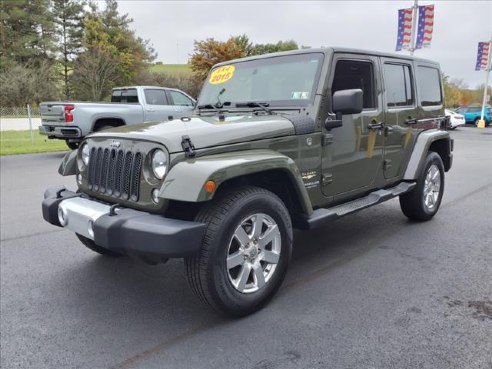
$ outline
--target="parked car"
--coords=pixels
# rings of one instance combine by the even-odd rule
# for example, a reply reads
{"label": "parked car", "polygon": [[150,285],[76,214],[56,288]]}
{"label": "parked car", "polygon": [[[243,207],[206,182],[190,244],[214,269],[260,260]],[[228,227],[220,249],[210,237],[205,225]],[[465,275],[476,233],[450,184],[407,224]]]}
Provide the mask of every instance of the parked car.
{"label": "parked car", "polygon": [[453,111],[448,109],[445,109],[445,115],[449,117],[449,124],[448,128],[452,130],[453,130],[458,127],[466,124],[464,116]]}
{"label": "parked car", "polygon": [[[481,118],[482,108],[481,106],[472,106],[468,107],[461,107],[455,111],[456,113],[464,115],[467,124],[475,124],[477,127],[479,119]],[[487,127],[492,120],[492,107],[486,107],[484,116],[485,124]]]}
{"label": "parked car", "polygon": [[[326,48],[298,50],[228,61],[214,66],[204,83],[196,109],[192,115],[164,123],[112,129],[87,136],[78,150],[67,153],[59,169],[60,175],[73,175],[79,190],[71,191],[62,186],[47,189],[42,206],[44,219],[55,226],[68,228],[88,249],[106,256],[131,255],[152,264],[172,258],[184,258],[189,285],[200,299],[218,311],[233,316],[250,314],[264,306],[280,288],[288,269],[293,247],[293,228],[306,230],[321,227],[344,216],[397,197],[404,215],[413,220],[428,221],[438,213],[445,186],[445,174],[452,166],[453,142],[446,130],[440,64],[421,58],[351,49]],[[330,243],[328,234],[323,242]]]}
{"label": "parked car", "polygon": [[95,132],[110,128],[136,124],[149,121],[166,121],[187,114],[194,109],[195,100],[181,90],[152,86],[130,86],[115,88],[112,91],[111,103],[97,102],[44,102],[40,104],[41,120],[42,124],[39,128],[40,133],[51,139],[63,139],[71,149],[76,149],[85,136],[92,132]]}

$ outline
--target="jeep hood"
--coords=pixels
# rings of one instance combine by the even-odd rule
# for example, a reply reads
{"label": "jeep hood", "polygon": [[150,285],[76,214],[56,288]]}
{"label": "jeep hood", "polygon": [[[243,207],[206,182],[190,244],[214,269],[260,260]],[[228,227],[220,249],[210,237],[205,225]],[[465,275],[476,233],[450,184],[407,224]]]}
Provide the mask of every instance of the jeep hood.
{"label": "jeep hood", "polygon": [[262,116],[250,115],[226,115],[222,122],[218,116],[184,118],[172,120],[168,122],[150,123],[115,128],[91,135],[90,137],[104,138],[102,137],[151,141],[160,143],[166,146],[170,153],[183,151],[181,144],[183,136],[188,136],[196,149],[225,145],[257,140],[293,135],[295,131],[292,122],[285,118],[277,115]]}

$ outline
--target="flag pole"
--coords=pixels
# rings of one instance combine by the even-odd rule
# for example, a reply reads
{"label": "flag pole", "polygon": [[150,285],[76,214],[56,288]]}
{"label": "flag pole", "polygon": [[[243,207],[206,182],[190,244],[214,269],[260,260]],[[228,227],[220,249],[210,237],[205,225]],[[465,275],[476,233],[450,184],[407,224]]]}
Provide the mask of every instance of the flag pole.
{"label": "flag pole", "polygon": [[483,100],[482,105],[481,116],[480,121],[478,126],[481,128],[485,127],[484,115],[487,96],[488,90],[488,84],[490,72],[492,68],[492,62],[491,58],[492,54],[492,35],[489,44],[488,61],[486,69],[486,76],[484,88]]}
{"label": "flag pole", "polygon": [[413,10],[412,27],[411,44],[410,51],[410,55],[413,56],[414,50],[415,52],[416,34],[416,25],[418,13],[418,0],[415,0],[414,3]]}

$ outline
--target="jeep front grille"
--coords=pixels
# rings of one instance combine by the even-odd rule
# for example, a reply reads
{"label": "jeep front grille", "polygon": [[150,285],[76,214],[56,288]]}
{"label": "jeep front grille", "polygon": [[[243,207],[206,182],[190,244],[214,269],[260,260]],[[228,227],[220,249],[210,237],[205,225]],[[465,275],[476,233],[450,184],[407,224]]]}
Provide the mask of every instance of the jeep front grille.
{"label": "jeep front grille", "polygon": [[87,169],[88,173],[88,177],[89,189],[95,192],[124,200],[138,201],[139,197],[140,178],[143,159],[143,155],[139,152],[133,153],[134,152],[99,147],[91,149],[90,158]]}

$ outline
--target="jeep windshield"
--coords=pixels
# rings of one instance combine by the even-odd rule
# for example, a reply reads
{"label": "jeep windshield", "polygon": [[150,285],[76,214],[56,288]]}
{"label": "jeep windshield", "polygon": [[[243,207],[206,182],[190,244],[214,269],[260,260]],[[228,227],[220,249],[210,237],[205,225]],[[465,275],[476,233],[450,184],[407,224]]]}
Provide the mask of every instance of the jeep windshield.
{"label": "jeep windshield", "polygon": [[205,82],[198,100],[198,108],[205,109],[245,107],[256,108],[267,107],[271,108],[280,107],[305,107],[313,101],[324,55],[320,53],[303,53],[305,54],[289,55],[235,62],[215,68],[210,72]]}

